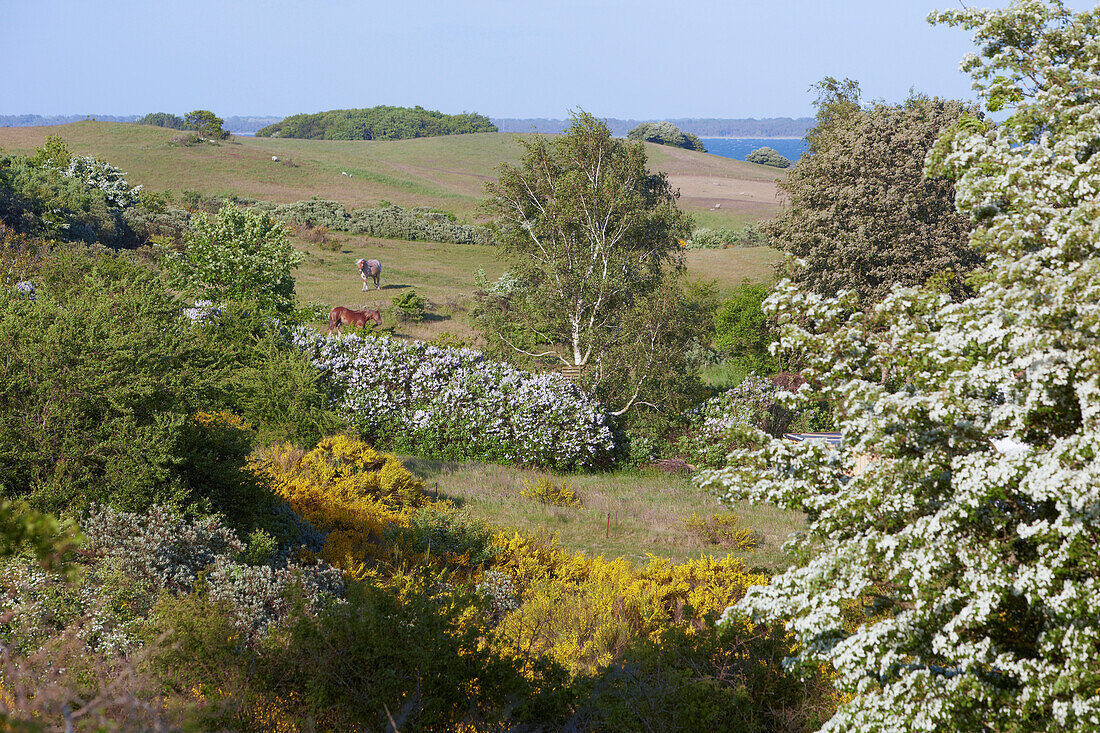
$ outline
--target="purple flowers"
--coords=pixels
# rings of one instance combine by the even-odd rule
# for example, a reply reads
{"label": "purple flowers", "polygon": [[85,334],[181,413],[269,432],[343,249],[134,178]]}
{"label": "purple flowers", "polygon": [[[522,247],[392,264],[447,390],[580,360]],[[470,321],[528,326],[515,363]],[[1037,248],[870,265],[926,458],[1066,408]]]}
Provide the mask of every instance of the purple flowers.
{"label": "purple flowers", "polygon": [[367,435],[400,449],[457,458],[472,458],[530,464],[562,469],[588,468],[610,462],[615,446],[607,415],[599,404],[559,374],[532,374],[503,363],[490,361],[479,352],[466,348],[442,347],[384,337],[364,339],[354,335],[341,338],[327,338],[304,328],[293,333],[294,344],[311,354],[313,363],[327,373],[338,408]]}

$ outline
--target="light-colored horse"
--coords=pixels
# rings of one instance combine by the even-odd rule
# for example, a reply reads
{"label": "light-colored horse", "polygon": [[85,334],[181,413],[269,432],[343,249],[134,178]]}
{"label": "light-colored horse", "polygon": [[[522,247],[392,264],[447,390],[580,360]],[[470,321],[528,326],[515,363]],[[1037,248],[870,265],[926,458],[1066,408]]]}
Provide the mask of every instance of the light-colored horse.
{"label": "light-colored horse", "polygon": [[382,267],[379,261],[375,259],[367,260],[361,258],[356,261],[357,268],[363,281],[363,291],[369,290],[368,277],[372,279],[376,289],[380,289],[379,281]]}

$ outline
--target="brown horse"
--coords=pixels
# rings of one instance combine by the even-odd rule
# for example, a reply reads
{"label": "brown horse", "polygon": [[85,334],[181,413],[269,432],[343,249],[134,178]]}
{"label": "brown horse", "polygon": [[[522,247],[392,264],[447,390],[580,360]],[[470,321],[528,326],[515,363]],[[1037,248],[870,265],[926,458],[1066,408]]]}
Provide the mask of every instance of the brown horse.
{"label": "brown horse", "polygon": [[382,318],[379,310],[354,310],[344,307],[335,307],[330,312],[328,333],[331,334],[334,329],[340,334],[342,325],[348,325],[360,328],[365,328],[369,320],[381,326]]}

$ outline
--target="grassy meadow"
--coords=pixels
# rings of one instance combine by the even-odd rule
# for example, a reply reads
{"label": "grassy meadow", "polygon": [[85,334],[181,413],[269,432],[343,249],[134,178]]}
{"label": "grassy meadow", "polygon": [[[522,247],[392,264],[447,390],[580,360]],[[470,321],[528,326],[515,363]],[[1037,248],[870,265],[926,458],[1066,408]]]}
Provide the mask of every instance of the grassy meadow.
{"label": "grassy meadow", "polygon": [[[513,133],[485,133],[387,141],[322,141],[235,136],[218,144],[180,145],[181,132],[147,125],[87,121],[52,127],[0,128],[0,149],[13,153],[29,154],[51,134],[60,135],[75,153],[102,157],[126,172],[128,181],[155,191],[196,191],[206,195],[234,195],[283,203],[316,198],[336,200],[350,207],[375,206],[385,200],[401,206],[428,206],[446,210],[467,221],[476,218],[486,182],[493,180],[500,162],[517,163],[522,151]],[[736,228],[773,215],[779,208],[774,179],[785,174],[777,169],[716,156],[646,143],[651,169],[664,171],[681,192],[680,205],[695,216],[699,226]]]}
{"label": "grassy meadow", "polygon": [[[432,206],[472,221],[500,162],[518,162],[520,149],[514,134],[476,134],[392,141],[332,141],[234,137],[219,144],[180,145],[178,131],[149,126],[89,121],[54,127],[0,129],[0,150],[28,154],[50,134],[60,135],[75,153],[99,156],[126,171],[128,181],[155,191],[196,191],[208,196],[233,195],[285,203],[315,198],[338,200],[348,207],[375,206],[386,200],[402,206]],[[551,475],[508,466],[440,461],[409,457],[407,465],[441,496],[452,499],[497,527],[557,534],[565,548],[642,562],[649,553],[679,560],[702,553],[725,554],[728,549],[709,543],[684,523],[694,514],[709,516],[722,509],[715,498],[694,488],[688,475],[671,475],[655,471],[563,476],[583,498],[581,509],[547,506],[518,495],[524,481]],[[429,340],[447,334],[474,345],[479,340],[469,316],[475,273],[481,269],[490,280],[501,276],[508,264],[501,250],[490,246],[389,240],[331,231],[329,244],[323,247],[295,234],[291,241],[306,257],[295,275],[299,301],[383,310],[384,322],[399,337]],[[767,218],[777,210],[775,169],[686,150],[646,144],[651,169],[664,171],[681,192],[680,205],[694,216],[698,226],[738,227]],[[723,298],[744,280],[770,281],[781,255],[768,247],[718,250],[689,250],[686,254],[686,279],[713,282]],[[746,562],[773,569],[787,564],[779,547],[788,535],[802,526],[801,516],[747,505],[734,508],[744,526],[757,531],[761,544]],[[392,299],[412,289],[430,302],[422,322],[398,322],[393,318]],[[359,257],[382,261],[381,289],[364,292],[354,264]],[[713,385],[724,385],[730,378],[719,365],[703,376]]]}
{"label": "grassy meadow", "polygon": [[[396,335],[430,340],[446,332],[470,341],[476,337],[468,316],[475,272],[480,268],[491,281],[507,270],[507,261],[500,250],[491,246],[385,240],[371,237],[332,233],[334,252],[296,237],[294,244],[307,257],[296,273],[296,290],[301,300],[362,309],[382,308],[386,326],[394,323],[385,315],[394,298],[412,288],[432,303],[422,323],[396,323]],[[690,281],[710,281],[716,284],[721,297],[725,297],[746,278],[755,281],[767,281],[774,277],[773,268],[782,255],[769,247],[719,250],[689,250],[686,254],[686,278]],[[379,290],[362,291],[362,283],[355,269],[355,261],[360,258],[377,259],[384,265]]]}
{"label": "grassy meadow", "polygon": [[[450,499],[498,528],[556,534],[565,549],[610,557],[623,557],[637,564],[644,564],[650,555],[681,561],[694,556],[732,553],[751,567],[758,566],[773,571],[785,568],[788,563],[781,546],[790,533],[803,529],[804,519],[799,514],[743,503],[732,507],[742,526],[756,531],[759,543],[753,552],[742,552],[711,542],[686,524],[693,514],[705,519],[730,508],[719,504],[716,496],[695,488],[688,473],[663,473],[656,470],[574,475],[555,475],[542,471],[473,462],[454,462],[403,456],[406,467],[423,479],[428,490],[441,498]],[[570,485],[582,503],[580,508],[552,506],[521,495],[527,481],[532,484],[540,478]]]}

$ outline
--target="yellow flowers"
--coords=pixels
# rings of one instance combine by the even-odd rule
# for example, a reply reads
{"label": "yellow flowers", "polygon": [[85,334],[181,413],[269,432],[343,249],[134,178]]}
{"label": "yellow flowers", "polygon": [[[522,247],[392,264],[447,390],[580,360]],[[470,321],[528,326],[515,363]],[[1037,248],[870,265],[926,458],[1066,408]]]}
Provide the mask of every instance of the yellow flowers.
{"label": "yellow flowers", "polygon": [[288,446],[269,449],[254,460],[254,468],[268,476],[276,494],[288,502],[293,510],[327,535],[321,554],[322,559],[353,577],[362,576],[369,561],[380,557],[385,549],[381,542],[383,534],[396,527],[407,526],[410,511],[427,503],[420,481],[410,474],[395,456],[378,452],[361,441],[347,436],[337,436],[322,439],[315,448],[295,460],[294,449]]}
{"label": "yellow flowers", "polygon": [[542,503],[558,506],[580,508],[581,503],[574,490],[568,482],[564,482],[559,486],[548,478],[542,477],[532,484],[528,479],[523,481],[524,488],[520,492],[521,496],[534,499]]}
{"label": "yellow flowers", "polygon": [[759,538],[756,532],[750,529],[740,526],[740,519],[732,512],[723,512],[714,514],[709,518],[704,518],[695,513],[684,522],[687,527],[711,544],[717,544],[741,551],[748,551],[754,549],[758,543]]}
{"label": "yellow flowers", "polygon": [[705,556],[676,565],[666,559],[651,557],[648,565],[636,570],[624,559],[591,558],[518,534],[496,536],[500,552],[498,569],[507,569],[516,580],[521,606],[504,618],[496,630],[493,644],[501,653],[547,655],[573,672],[592,671],[610,662],[631,640],[642,637],[657,638],[668,626],[679,625],[690,630],[700,628],[742,597],[749,586],[768,583],[768,576],[748,572],[742,560],[729,556],[716,560]]}

